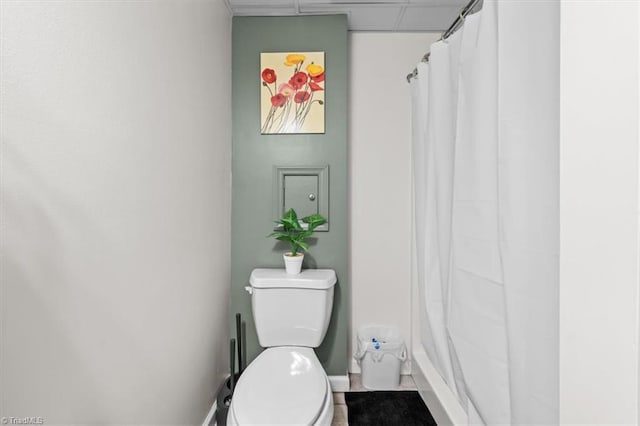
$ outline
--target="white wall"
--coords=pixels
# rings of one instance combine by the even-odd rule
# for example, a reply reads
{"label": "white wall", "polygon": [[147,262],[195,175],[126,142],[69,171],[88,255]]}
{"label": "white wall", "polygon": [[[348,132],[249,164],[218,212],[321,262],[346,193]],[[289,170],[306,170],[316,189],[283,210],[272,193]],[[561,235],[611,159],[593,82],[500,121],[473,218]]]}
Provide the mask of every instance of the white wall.
{"label": "white wall", "polygon": [[227,365],[227,331],[229,279],[230,169],[230,17],[222,1],[66,1],[1,2],[1,113],[1,287],[1,417],[41,416],[47,424],[194,424],[204,420]]}
{"label": "white wall", "polygon": [[[351,255],[351,345],[350,358],[357,350],[357,330],[363,325],[374,323],[399,327],[409,347],[411,334],[411,159],[410,155],[411,139],[409,86],[405,78],[440,35],[431,33],[356,33],[350,33],[350,47],[349,116],[351,227],[350,233]],[[359,372],[359,367],[352,358],[351,372]],[[403,372],[409,374],[410,362],[403,367]]]}
{"label": "white wall", "polygon": [[560,220],[561,228],[560,280],[560,424],[638,424],[638,341],[639,263],[638,240],[638,82],[639,16],[637,3],[625,1],[587,2],[563,1],[561,5],[561,152]]}

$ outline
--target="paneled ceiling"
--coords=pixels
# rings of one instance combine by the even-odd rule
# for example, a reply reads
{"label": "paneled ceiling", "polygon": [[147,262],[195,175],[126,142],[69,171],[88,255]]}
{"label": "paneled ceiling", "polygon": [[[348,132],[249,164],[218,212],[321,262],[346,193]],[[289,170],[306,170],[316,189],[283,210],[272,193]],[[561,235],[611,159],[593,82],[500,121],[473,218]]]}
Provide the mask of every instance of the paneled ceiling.
{"label": "paneled ceiling", "polygon": [[350,31],[396,31],[400,32],[431,31],[440,32],[447,29],[457,16],[468,0],[224,0],[235,16],[281,16],[343,14],[348,15],[348,26]]}

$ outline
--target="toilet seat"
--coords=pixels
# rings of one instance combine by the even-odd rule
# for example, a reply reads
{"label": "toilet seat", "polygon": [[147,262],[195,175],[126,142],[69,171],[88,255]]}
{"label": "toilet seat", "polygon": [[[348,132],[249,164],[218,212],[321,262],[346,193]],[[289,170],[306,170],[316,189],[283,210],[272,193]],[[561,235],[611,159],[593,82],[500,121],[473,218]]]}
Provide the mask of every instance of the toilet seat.
{"label": "toilet seat", "polygon": [[312,348],[302,347],[275,347],[266,349],[249,365],[240,378],[234,392],[230,409],[230,414],[238,425],[292,424],[299,425],[313,425],[326,410],[327,399],[332,409],[330,389],[326,375]]}

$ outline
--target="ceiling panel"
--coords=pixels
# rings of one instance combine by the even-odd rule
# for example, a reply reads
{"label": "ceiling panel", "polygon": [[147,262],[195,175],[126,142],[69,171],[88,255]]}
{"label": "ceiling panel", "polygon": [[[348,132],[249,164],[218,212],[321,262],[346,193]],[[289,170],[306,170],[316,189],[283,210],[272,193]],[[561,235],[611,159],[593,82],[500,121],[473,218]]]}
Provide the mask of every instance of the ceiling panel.
{"label": "ceiling panel", "polygon": [[295,7],[295,0],[270,0],[266,1],[262,0],[229,0],[229,3],[232,8],[241,7],[245,8],[246,7],[264,8],[268,9],[271,7],[279,7],[284,6]]}
{"label": "ceiling panel", "polygon": [[352,5],[334,5],[330,8],[309,4],[304,5],[300,4],[300,11],[302,14],[307,13],[313,14],[326,13],[346,14],[348,17],[348,28],[352,31],[393,31],[403,9],[403,6],[395,6],[385,5],[381,6],[375,5],[362,6],[355,7]]}
{"label": "ceiling panel", "polygon": [[407,0],[407,3],[414,5],[439,6],[454,7],[461,8],[470,0]]}
{"label": "ceiling panel", "polygon": [[277,0],[273,2],[240,0],[231,0],[229,3],[234,16],[277,16],[294,15],[299,14],[295,4],[292,0]]}
{"label": "ceiling panel", "polygon": [[348,30],[356,31],[443,31],[450,25],[468,0],[226,0],[234,15],[269,16],[335,14],[346,14],[348,18]]}
{"label": "ceiling panel", "polygon": [[364,6],[373,4],[377,5],[382,4],[404,4],[408,3],[408,0],[298,0],[299,4],[332,5],[362,5]]}
{"label": "ceiling panel", "polygon": [[407,7],[405,12],[400,20],[396,29],[398,31],[437,31],[441,32],[447,29],[456,18],[460,11],[460,7]]}
{"label": "ceiling panel", "polygon": [[262,7],[240,8],[235,8],[232,10],[234,16],[288,16],[299,15],[296,9],[292,7],[286,7],[282,6],[280,7]]}
{"label": "ceiling panel", "polygon": [[374,8],[370,7],[368,8],[358,8],[352,11],[351,15],[349,15],[349,29],[353,31],[393,31],[398,20],[403,10],[403,7],[382,7]]}

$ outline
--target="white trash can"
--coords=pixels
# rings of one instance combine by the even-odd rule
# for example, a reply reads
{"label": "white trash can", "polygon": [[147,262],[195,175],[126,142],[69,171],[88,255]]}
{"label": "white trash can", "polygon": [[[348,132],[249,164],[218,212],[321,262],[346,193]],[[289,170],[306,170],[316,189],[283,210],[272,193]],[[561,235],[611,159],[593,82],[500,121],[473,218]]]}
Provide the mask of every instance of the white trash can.
{"label": "white trash can", "polygon": [[354,356],[361,368],[362,385],[367,389],[376,390],[392,390],[398,387],[400,380],[400,367],[407,357],[406,347],[397,328],[377,325],[370,325],[358,329],[358,350]]}

